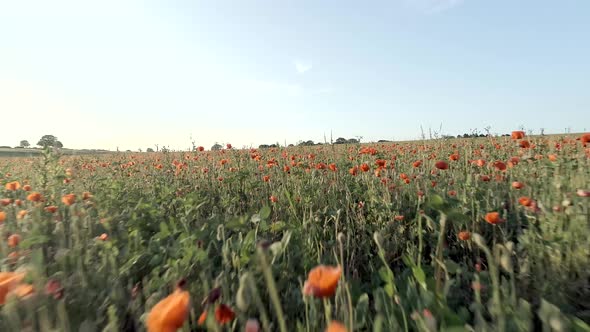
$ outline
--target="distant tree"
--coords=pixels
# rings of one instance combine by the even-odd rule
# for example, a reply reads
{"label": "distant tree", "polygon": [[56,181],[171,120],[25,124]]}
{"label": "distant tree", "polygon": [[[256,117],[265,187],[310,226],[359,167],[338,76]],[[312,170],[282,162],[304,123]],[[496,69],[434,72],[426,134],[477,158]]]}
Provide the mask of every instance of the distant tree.
{"label": "distant tree", "polygon": [[340,137],[339,138],[338,137],[334,143],[335,144],[345,144],[347,143],[347,139]]}
{"label": "distant tree", "polygon": [[269,148],[269,145],[265,144],[261,144],[260,146],[259,144],[259,149],[262,149]]}
{"label": "distant tree", "polygon": [[360,143],[360,140],[355,138],[351,138],[347,140],[346,143],[349,144],[356,144]]}
{"label": "distant tree", "polygon": [[20,147],[26,148],[30,146],[30,142],[29,144],[28,140],[21,140],[19,146]]}
{"label": "distant tree", "polygon": [[151,148],[147,148],[146,151],[147,152],[153,152],[155,151]]}
{"label": "distant tree", "polygon": [[301,141],[296,145],[303,146],[313,146],[314,144],[315,143],[311,140],[307,140],[309,141]]}
{"label": "distant tree", "polygon": [[390,142],[389,140],[381,139],[377,141],[379,142],[377,143],[381,143]]}
{"label": "distant tree", "polygon": [[211,148],[212,151],[214,151],[220,150],[224,147],[221,144],[217,143],[215,143]]}
{"label": "distant tree", "polygon": [[54,135],[44,135],[39,141],[36,145],[43,147],[43,148],[48,147],[56,147],[60,148],[64,146],[63,145]]}

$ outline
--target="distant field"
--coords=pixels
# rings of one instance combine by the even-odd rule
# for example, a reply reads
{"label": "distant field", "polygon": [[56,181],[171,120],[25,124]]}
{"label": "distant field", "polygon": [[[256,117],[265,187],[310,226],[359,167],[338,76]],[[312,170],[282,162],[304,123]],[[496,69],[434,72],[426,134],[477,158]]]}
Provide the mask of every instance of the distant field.
{"label": "distant field", "polygon": [[[31,157],[38,156],[42,154],[42,149],[30,149],[16,148],[0,148],[0,157]],[[61,149],[62,154],[67,155],[72,155],[95,154],[99,154],[112,153],[109,151],[85,150]]]}
{"label": "distant field", "polygon": [[[32,157],[41,155],[43,149],[35,148],[0,148],[0,157]],[[78,155],[101,154],[117,153],[116,151],[81,149],[72,149],[62,148],[60,150],[63,155]],[[489,137],[463,138],[454,138],[438,139],[428,139],[424,140],[425,143],[430,143],[431,141],[446,140],[455,140],[459,141],[466,140],[489,140]],[[532,135],[528,137],[531,139],[541,137],[579,137],[582,133],[567,134],[548,134],[543,136],[537,135]],[[373,142],[361,143],[361,145],[382,144],[402,144],[420,142],[423,140],[415,140],[391,141],[381,143]],[[346,146],[355,144],[343,144]],[[140,153],[135,151],[134,151],[131,153]],[[498,139],[502,137],[494,137]]]}
{"label": "distant field", "polygon": [[[426,331],[590,331],[590,158],[590,135],[521,136],[517,137],[495,137],[254,149],[225,149],[217,151],[88,154],[83,150],[62,150],[69,155],[38,158],[0,158],[0,276],[0,331],[146,331],[174,331],[183,325],[182,331]],[[2,149],[0,153],[27,156],[39,155],[40,149]],[[327,328],[333,319],[342,322],[348,329]],[[256,319],[262,329],[244,329],[244,325]]]}

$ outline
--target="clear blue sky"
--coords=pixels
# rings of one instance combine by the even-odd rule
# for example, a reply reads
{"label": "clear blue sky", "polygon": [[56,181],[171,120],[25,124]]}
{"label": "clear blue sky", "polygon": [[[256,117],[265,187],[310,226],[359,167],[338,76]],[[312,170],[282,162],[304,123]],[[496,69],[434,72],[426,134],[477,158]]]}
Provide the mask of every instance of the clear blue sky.
{"label": "clear blue sky", "polygon": [[551,132],[590,130],[590,1],[471,0],[301,1],[272,0],[260,1],[131,1],[107,0],[91,2],[74,0],[32,1],[0,0],[0,145],[16,145],[23,138],[35,143],[42,134],[55,134],[70,148],[144,149],[158,143],[176,149],[189,148],[191,134],[198,144],[209,147],[216,141],[237,146],[304,140],[323,141],[323,136],[346,137],[363,136],[365,140],[419,138],[421,125],[438,129],[442,122],[443,133],[456,134],[491,125],[492,132],[505,133],[522,125],[537,132],[542,127]]}

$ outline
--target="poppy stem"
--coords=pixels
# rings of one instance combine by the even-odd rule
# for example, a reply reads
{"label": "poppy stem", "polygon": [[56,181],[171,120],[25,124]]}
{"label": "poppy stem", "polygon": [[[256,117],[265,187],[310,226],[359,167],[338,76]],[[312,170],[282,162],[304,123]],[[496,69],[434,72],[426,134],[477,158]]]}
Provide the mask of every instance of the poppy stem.
{"label": "poppy stem", "polygon": [[259,248],[258,250],[258,254],[262,270],[268,289],[271,300],[276,313],[279,324],[279,330],[282,332],[287,332],[286,324],[276,286],[272,273],[271,267],[268,263],[263,249]]}
{"label": "poppy stem", "polygon": [[325,317],[327,327],[330,323],[331,321],[331,305],[328,299],[324,297],[323,301]]}

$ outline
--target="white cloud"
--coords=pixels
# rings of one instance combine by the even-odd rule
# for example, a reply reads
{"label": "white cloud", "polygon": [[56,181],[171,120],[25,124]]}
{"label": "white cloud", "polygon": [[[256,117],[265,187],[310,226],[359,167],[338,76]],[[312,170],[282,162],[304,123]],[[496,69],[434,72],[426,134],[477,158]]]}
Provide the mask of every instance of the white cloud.
{"label": "white cloud", "polygon": [[309,63],[304,62],[299,60],[297,60],[293,62],[298,73],[302,74],[308,71],[312,68],[312,65]]}

